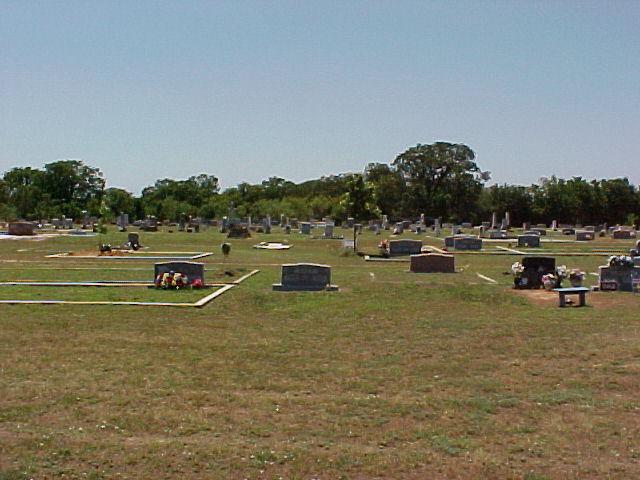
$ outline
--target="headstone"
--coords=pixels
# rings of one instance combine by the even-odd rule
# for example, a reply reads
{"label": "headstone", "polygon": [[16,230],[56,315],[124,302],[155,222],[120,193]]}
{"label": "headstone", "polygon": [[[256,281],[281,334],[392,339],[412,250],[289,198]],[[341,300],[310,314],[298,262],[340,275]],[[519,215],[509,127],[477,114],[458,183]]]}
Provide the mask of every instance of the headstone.
{"label": "headstone", "polygon": [[490,227],[492,230],[497,228],[498,227],[497,220],[497,213],[495,212],[492,213],[492,218]]}
{"label": "headstone", "polygon": [[595,236],[595,235],[594,231],[588,231],[584,230],[582,231],[576,231],[576,241],[589,241],[594,240]]}
{"label": "headstone", "polygon": [[203,263],[179,261],[156,263],[154,267],[154,280],[161,274],[167,273],[172,271],[181,273],[187,276],[190,283],[191,282],[196,279],[200,279],[203,285],[205,284],[204,273],[205,266]]}
{"label": "headstone", "polygon": [[330,239],[333,238],[334,230],[334,224],[332,223],[326,223],[325,226],[324,230],[324,234],[323,236]]}
{"label": "headstone", "polygon": [[618,229],[613,231],[612,236],[613,239],[631,239],[635,237],[635,232],[629,231],[631,230],[622,229]]}
{"label": "headstone", "polygon": [[30,222],[24,221],[16,221],[12,222],[9,222],[8,227],[8,235],[25,236],[29,236],[34,235],[34,224]]}
{"label": "headstone", "polygon": [[547,274],[555,272],[556,266],[555,258],[551,257],[537,256],[532,256],[530,257],[524,257],[521,263],[523,264],[524,270],[519,278],[514,278],[514,284],[517,289],[537,289],[542,287],[542,277]]}
{"label": "headstone", "polygon": [[541,228],[538,227],[531,229],[531,231],[537,233],[538,235],[545,236],[547,235],[547,231],[545,228]]}
{"label": "headstone", "polygon": [[518,243],[518,247],[527,247],[536,248],[540,247],[540,237],[537,233],[532,235],[520,235],[517,237]]}
{"label": "headstone", "polygon": [[565,235],[575,235],[575,229],[573,228],[563,228],[562,230],[562,234]]}
{"label": "headstone", "polygon": [[394,255],[408,255],[417,254],[421,253],[422,241],[418,240],[406,239],[399,239],[395,240],[389,240],[389,254],[393,256]]}
{"label": "headstone", "polygon": [[455,261],[454,256],[449,254],[429,253],[425,254],[421,254],[411,255],[410,260],[410,271],[414,273],[455,273]]}
{"label": "headstone", "polygon": [[505,214],[504,221],[505,219],[506,228],[508,228],[511,226],[510,217],[510,212],[506,211]]}
{"label": "headstone", "polygon": [[271,232],[271,218],[268,214],[263,220],[262,224],[263,226],[263,232],[266,234],[270,234]]}
{"label": "headstone", "polygon": [[453,243],[453,247],[457,250],[481,250],[483,242],[481,238],[470,236],[459,236],[454,238]]}
{"label": "headstone", "polygon": [[281,283],[272,285],[274,291],[310,291],[333,290],[338,290],[337,286],[331,284],[331,267],[327,265],[314,264],[310,263],[300,263],[296,264],[288,264],[282,265],[281,278]]}
{"label": "headstone", "polygon": [[135,249],[139,248],[140,245],[139,240],[139,234],[137,233],[128,233],[128,242],[131,247]]}
{"label": "headstone", "polygon": [[634,280],[640,279],[640,266],[601,266],[599,269],[599,282],[601,290],[616,290],[628,292],[632,292]]}
{"label": "headstone", "polygon": [[355,219],[352,217],[347,218],[347,219],[345,223],[346,228],[350,228],[349,229],[353,228],[353,227],[355,223]]}
{"label": "headstone", "polygon": [[528,222],[523,222],[522,227],[523,231],[526,231],[530,230],[530,223]]}
{"label": "headstone", "polygon": [[505,239],[508,237],[507,236],[506,232],[499,230],[491,230],[487,232],[489,236],[489,239]]}
{"label": "headstone", "polygon": [[434,221],[434,234],[437,236],[439,236],[441,232],[440,231],[441,227],[441,223],[439,218],[436,218]]}
{"label": "headstone", "polygon": [[308,235],[311,233],[311,224],[308,222],[300,222],[300,229],[299,231],[301,234]]}
{"label": "headstone", "polygon": [[389,228],[389,224],[388,217],[387,215],[382,215],[382,228],[386,230],[387,229]]}
{"label": "headstone", "polygon": [[552,223],[551,227],[553,231],[556,231],[558,227],[558,223],[557,220],[553,220]]}

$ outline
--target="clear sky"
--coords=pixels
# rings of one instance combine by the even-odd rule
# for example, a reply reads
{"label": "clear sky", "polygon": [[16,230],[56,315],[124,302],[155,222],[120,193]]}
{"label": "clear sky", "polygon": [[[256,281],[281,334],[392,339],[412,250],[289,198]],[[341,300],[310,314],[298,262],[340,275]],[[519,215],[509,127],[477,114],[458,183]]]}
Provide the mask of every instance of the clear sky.
{"label": "clear sky", "polygon": [[593,178],[626,176],[640,184],[640,1],[508,1],[500,2],[466,1],[237,1],[58,1],[0,0],[0,170],[29,165],[36,167],[58,159],[77,158],[104,171],[110,186],[124,187],[137,193],[158,178],[183,178],[200,173],[216,174],[225,188],[243,181],[256,182],[274,175],[297,181],[340,172],[361,171],[368,162],[389,162],[409,146],[441,140],[464,143],[475,149],[480,167],[493,173],[493,181],[529,184],[552,174]]}

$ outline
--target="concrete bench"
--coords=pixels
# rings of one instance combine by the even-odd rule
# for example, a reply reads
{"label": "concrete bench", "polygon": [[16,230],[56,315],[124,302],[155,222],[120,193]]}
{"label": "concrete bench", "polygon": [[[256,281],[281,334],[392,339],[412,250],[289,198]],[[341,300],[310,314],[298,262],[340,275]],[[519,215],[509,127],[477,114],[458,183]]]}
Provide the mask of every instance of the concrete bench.
{"label": "concrete bench", "polygon": [[579,306],[581,307],[586,305],[586,293],[589,292],[589,288],[583,287],[571,287],[567,288],[558,288],[553,290],[559,293],[559,307],[566,307],[566,295],[579,295]]}

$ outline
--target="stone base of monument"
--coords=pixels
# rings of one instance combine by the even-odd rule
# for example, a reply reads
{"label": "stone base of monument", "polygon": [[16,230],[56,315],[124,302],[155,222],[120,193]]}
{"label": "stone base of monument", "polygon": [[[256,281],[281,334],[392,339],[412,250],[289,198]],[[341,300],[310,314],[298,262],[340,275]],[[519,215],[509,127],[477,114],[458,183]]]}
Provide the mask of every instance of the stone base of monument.
{"label": "stone base of monument", "polygon": [[455,273],[455,261],[454,256],[449,254],[428,253],[426,254],[411,255],[410,260],[410,271],[414,273]]}
{"label": "stone base of monument", "polygon": [[304,263],[288,264],[282,265],[281,283],[273,284],[272,287],[274,291],[337,291],[339,287],[331,284],[331,267],[327,265]]}

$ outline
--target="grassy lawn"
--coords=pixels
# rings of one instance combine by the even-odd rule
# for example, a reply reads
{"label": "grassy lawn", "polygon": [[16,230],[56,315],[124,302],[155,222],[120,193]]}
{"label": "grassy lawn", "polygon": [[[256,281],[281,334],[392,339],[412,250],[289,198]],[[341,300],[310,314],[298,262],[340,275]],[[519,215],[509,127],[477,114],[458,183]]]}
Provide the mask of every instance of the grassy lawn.
{"label": "grassy lawn", "polygon": [[[141,243],[155,251],[212,251],[215,255],[198,260],[206,264],[208,281],[233,280],[257,267],[262,271],[201,309],[150,308],[117,306],[0,305],[0,479],[224,478],[241,479],[489,478],[534,480],[577,478],[640,478],[640,297],[625,293],[589,294],[590,307],[559,309],[554,302],[539,302],[511,291],[510,265],[522,256],[457,255],[457,274],[411,274],[408,263],[373,263],[343,251],[339,240],[314,240],[295,234],[284,236],[276,227],[272,235],[232,241],[232,254],[225,260],[220,253],[221,235],[212,229],[197,234],[141,233]],[[0,281],[25,280],[43,281],[152,280],[153,261],[44,258],[47,254],[93,248],[98,242],[125,243],[127,234],[111,233],[105,238],[55,238],[42,241],[0,239]],[[0,299],[33,298],[168,301],[193,301],[194,292],[167,292],[144,289],[25,287],[0,287]],[[280,264],[300,261],[332,264],[332,282],[340,286],[340,292],[283,293],[270,290],[279,279]],[[543,244],[541,251],[588,252],[595,248],[630,248],[633,242],[599,239],[581,244]],[[595,273],[606,257],[558,257],[558,263]],[[286,240],[294,245],[290,251],[262,251],[250,247],[261,240]],[[359,241],[361,248],[373,252],[380,238],[367,231]],[[439,240],[425,239],[425,243],[442,246]]]}

